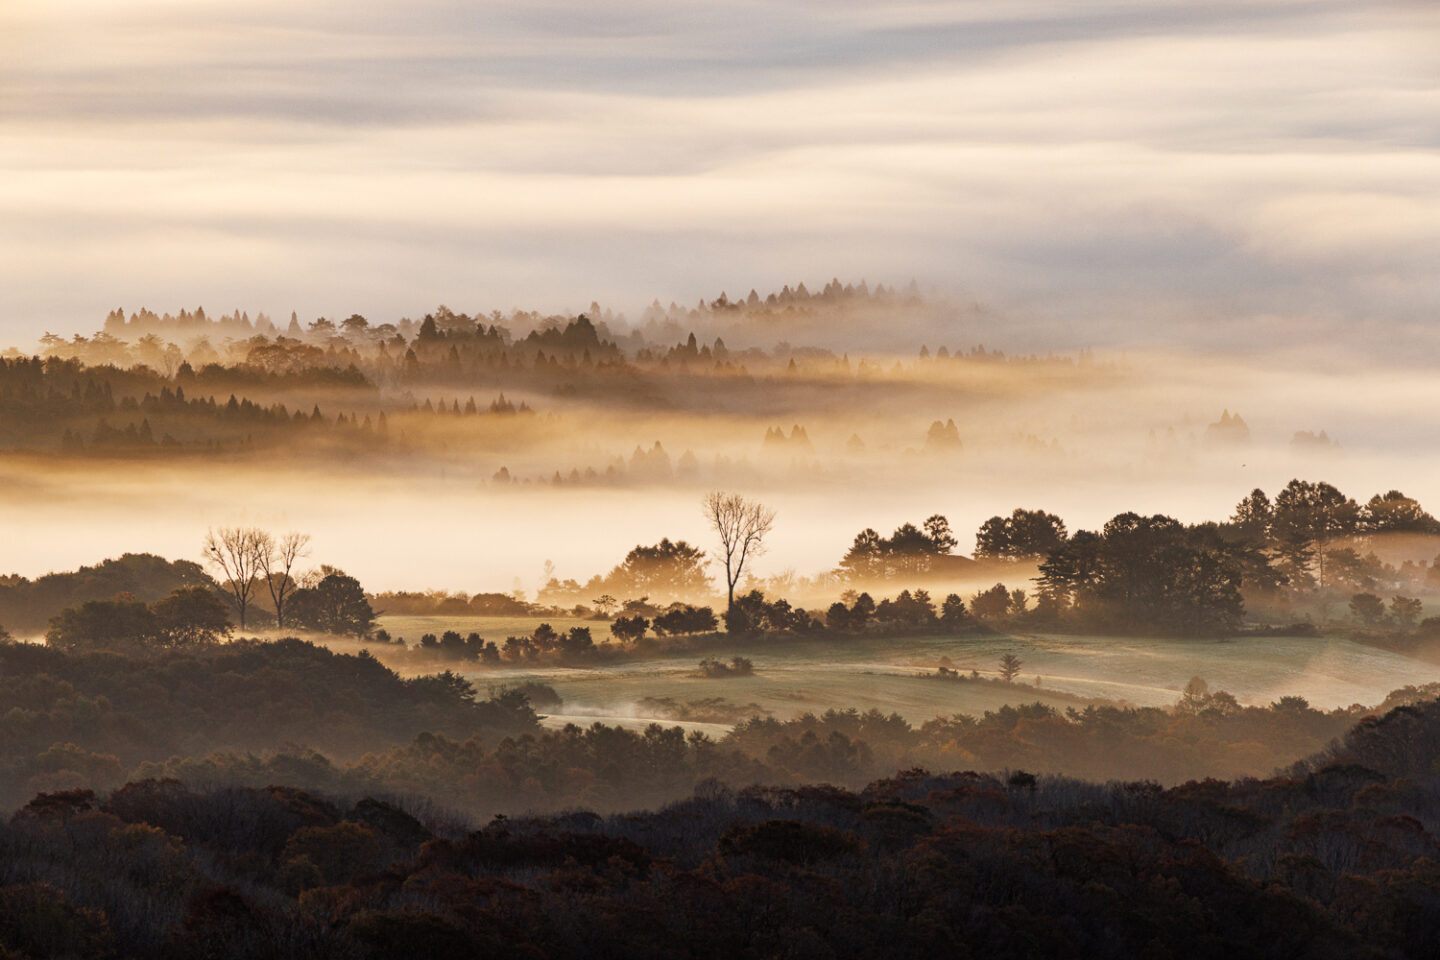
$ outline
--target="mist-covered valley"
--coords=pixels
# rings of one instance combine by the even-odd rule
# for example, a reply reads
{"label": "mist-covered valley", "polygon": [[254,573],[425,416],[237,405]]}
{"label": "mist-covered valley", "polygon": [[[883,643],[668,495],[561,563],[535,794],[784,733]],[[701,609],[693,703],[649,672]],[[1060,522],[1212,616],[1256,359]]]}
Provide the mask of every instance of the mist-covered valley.
{"label": "mist-covered valley", "polygon": [[1436,421],[1440,242],[1440,7],[1422,1],[1257,0],[606,2],[14,0],[0,4],[0,960],[629,960],[1214,960],[1432,960],[1440,934],[1440,431]]}
{"label": "mist-covered valley", "polygon": [[[0,367],[10,577],[0,583],[0,621],[15,638],[80,654],[100,648],[151,657],[249,636],[264,647],[297,635],[332,656],[364,658],[408,686],[437,678],[462,702],[529,702],[537,732],[605,727],[645,736],[652,725],[739,746],[749,724],[847,723],[845,717],[889,717],[919,738],[849,771],[849,783],[896,763],[1034,764],[1043,772],[1177,782],[1199,776],[1258,776],[1303,759],[1337,731],[1440,680],[1440,523],[1424,509],[1433,484],[1423,375],[1351,361],[1113,351],[1002,352],[982,346],[996,321],[986,311],[909,291],[841,282],[648,310],[634,323],[595,304],[584,316],[435,312],[384,324],[358,316],[278,325],[265,315],[112,311],[97,334],[45,338],[36,357],[11,350]],[[1255,730],[1187,762],[1138,750],[1114,764],[1093,751],[984,752],[923,733],[938,722],[980,732],[1023,709],[1083,727],[1096,710],[1131,717],[1206,715]],[[1330,734],[1268,742],[1264,720],[1288,703]],[[878,327],[933,332],[952,323],[948,339],[850,353]],[[228,735],[203,741],[206,751],[278,749],[292,744]],[[343,732],[325,741],[338,762],[354,762],[373,746]],[[137,752],[107,770],[170,759]],[[517,810],[556,802],[519,793]]]}
{"label": "mist-covered valley", "polygon": [[[1176,846],[1151,867],[1192,886],[1216,872],[1253,903],[1261,890],[1314,917],[1329,951],[1367,934],[1390,956],[1413,956],[1398,926],[1349,907],[1346,883],[1406,883],[1401,910],[1432,896],[1436,782],[1422,755],[1440,735],[1440,541],[1428,376],[1408,366],[1280,351],[1222,354],[1080,348],[1070,353],[987,349],[994,316],[917,292],[833,283],[650,310],[636,323],[598,306],[581,315],[431,313],[390,323],[250,317],[111,312],[101,331],[0,354],[0,468],[6,536],[0,552],[0,774],[0,947],[43,955],[224,956],[275,955],[397,957],[428,936],[455,956],[533,942],[510,924],[520,896],[556,897],[573,882],[614,904],[687,878],[725,878],[727,905],[764,877],[802,914],[816,903],[814,883],[873,876],[912,856],[956,870],[943,844],[1054,843],[1062,835],[1133,858],[1153,834]],[[546,925],[528,924],[553,955],[591,956]],[[589,905],[544,901],[556,923],[594,924]],[[876,328],[946,335],[874,350]],[[124,865],[130,880],[94,882],[96,856]],[[950,919],[949,926],[1008,940],[1016,928]],[[1007,860],[997,876],[1068,883]],[[435,887],[505,882],[505,896]],[[1154,904],[1173,947],[1177,905]],[[907,920],[910,956],[934,946]],[[1000,887],[980,883],[977,903],[998,909]],[[1051,890],[1030,903],[1042,914],[1064,900]],[[777,943],[805,941],[788,919]]]}
{"label": "mist-covered valley", "polygon": [[[572,578],[611,562],[616,542],[702,535],[694,498],[714,487],[743,488],[777,505],[783,525],[756,573],[814,576],[843,550],[850,534],[831,518],[852,515],[879,529],[900,524],[918,511],[944,513],[963,529],[1020,504],[1057,512],[1074,528],[1093,528],[1123,510],[1168,513],[1190,522],[1220,515],[1250,488],[1277,489],[1296,476],[1320,477],[1358,495],[1398,488],[1423,501],[1435,500],[1430,378],[1421,371],[1335,356],[1317,365],[1277,352],[1225,357],[1131,352],[997,353],[984,348],[993,318],[883,287],[863,292],[837,281],[817,293],[657,310],[632,326],[621,317],[465,316],[442,308],[415,321],[319,320],[284,331],[264,317],[116,313],[94,337],[50,338],[40,367],[14,352],[5,360],[3,477],[12,494],[7,519],[28,549],[5,560],[7,569],[33,575],[133,549],[187,556],[197,528],[239,522],[307,529],[367,582],[398,589],[529,590],[547,561]],[[848,353],[846,331],[868,323],[906,329],[940,325],[953,323],[945,341],[897,342],[888,353]]]}

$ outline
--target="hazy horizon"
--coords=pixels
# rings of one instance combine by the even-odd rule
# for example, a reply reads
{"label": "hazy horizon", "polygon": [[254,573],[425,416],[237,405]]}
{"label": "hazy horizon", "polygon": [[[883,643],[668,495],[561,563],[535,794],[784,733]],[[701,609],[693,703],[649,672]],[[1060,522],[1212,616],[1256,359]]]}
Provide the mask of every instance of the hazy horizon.
{"label": "hazy horizon", "polygon": [[0,342],[25,346],[46,331],[84,332],[113,307],[189,308],[394,320],[443,302],[458,310],[580,312],[593,300],[632,316],[654,297],[684,302],[838,278],[920,286],[991,311],[994,342],[1008,349],[1119,345],[1187,346],[1227,352],[1273,349],[1294,338],[1401,361],[1436,355],[1434,262],[1440,262],[1439,10],[1421,3],[1342,4],[1325,0],[1101,4],[933,2],[876,7],[858,3],[583,4],[339,3],[20,1],[0,10]]}

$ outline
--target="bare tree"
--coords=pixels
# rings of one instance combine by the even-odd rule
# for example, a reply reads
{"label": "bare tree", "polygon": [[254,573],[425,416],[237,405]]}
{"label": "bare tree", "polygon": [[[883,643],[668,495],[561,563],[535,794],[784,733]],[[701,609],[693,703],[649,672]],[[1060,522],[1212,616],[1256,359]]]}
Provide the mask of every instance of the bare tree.
{"label": "bare tree", "polygon": [[715,491],[705,495],[702,501],[703,514],[716,530],[721,542],[728,594],[727,610],[733,609],[735,588],[740,579],[746,563],[751,557],[763,553],[765,536],[772,530],[776,512],[757,501],[751,501],[738,494]]}
{"label": "bare tree", "polygon": [[256,528],[229,527],[209,530],[204,545],[204,555],[207,562],[220,571],[224,579],[222,586],[227,590],[236,606],[240,628],[244,630],[247,610],[252,599],[257,578],[264,566],[269,540],[268,535]]}
{"label": "bare tree", "polygon": [[275,609],[277,627],[284,628],[284,609],[287,598],[299,585],[291,577],[292,569],[299,558],[309,555],[310,535],[290,532],[275,540],[268,534],[264,534],[264,550],[261,562],[265,580]]}

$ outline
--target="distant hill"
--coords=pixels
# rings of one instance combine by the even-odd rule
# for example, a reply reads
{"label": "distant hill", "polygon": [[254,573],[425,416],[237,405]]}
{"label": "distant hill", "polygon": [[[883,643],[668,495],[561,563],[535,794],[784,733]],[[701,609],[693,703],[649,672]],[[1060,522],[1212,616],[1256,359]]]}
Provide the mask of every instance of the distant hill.
{"label": "distant hill", "polygon": [[[1440,685],[1428,684],[1422,687],[1398,691],[1376,710],[1376,714],[1363,719],[1335,745],[1307,763],[1310,770],[1329,765],[1371,771],[1384,777],[1418,779],[1436,776],[1436,757],[1440,755],[1440,699],[1426,699],[1440,693]],[[1381,713],[1386,706],[1398,700],[1400,705]],[[1414,702],[1406,702],[1405,692],[1415,697]]]}
{"label": "distant hill", "polygon": [[67,607],[74,607],[91,600],[108,599],[125,592],[146,603],[153,603],[181,587],[201,585],[215,587],[215,582],[199,564],[185,560],[169,561],[156,555],[127,553],[118,559],[111,559],[70,572],[51,573],[33,580],[16,575],[0,576],[0,626],[19,636],[42,633],[52,617]]}

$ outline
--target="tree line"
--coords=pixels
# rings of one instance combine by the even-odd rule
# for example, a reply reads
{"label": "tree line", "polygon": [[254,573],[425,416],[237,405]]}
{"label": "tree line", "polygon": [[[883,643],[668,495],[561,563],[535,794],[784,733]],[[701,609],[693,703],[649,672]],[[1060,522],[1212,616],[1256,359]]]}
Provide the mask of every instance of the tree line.
{"label": "tree line", "polygon": [[[1097,531],[1069,532],[1062,518],[1042,510],[1018,508],[1009,515],[989,517],[976,531],[974,559],[990,563],[985,572],[1032,570],[1033,591],[999,583],[970,597],[969,612],[983,620],[1020,619],[1049,627],[1198,636],[1234,633],[1245,617],[1247,600],[1277,610],[1347,598],[1357,622],[1413,627],[1421,612],[1416,599],[1404,592],[1435,587],[1432,569],[1407,561],[1398,568],[1380,560],[1372,547],[1392,537],[1437,545],[1440,523],[1413,499],[1394,489],[1360,504],[1328,483],[1295,479],[1272,498],[1258,488],[1242,500],[1227,521],[1186,524],[1165,515],[1118,514]],[[859,584],[932,574],[956,545],[945,516],[933,515],[921,526],[905,523],[888,538],[869,528],[858,534],[837,568],[840,578]],[[1385,600],[1374,591],[1395,590],[1386,613]]]}

